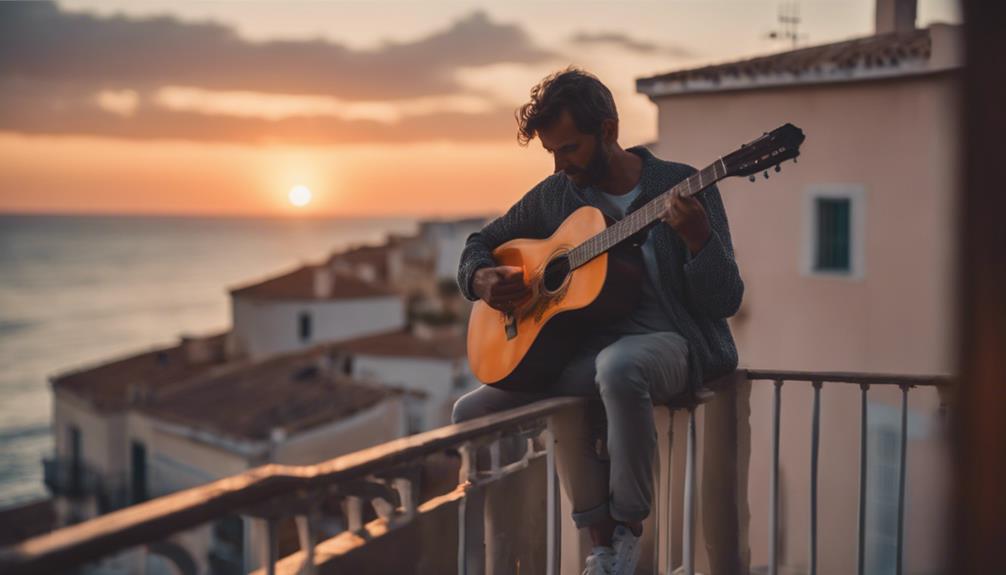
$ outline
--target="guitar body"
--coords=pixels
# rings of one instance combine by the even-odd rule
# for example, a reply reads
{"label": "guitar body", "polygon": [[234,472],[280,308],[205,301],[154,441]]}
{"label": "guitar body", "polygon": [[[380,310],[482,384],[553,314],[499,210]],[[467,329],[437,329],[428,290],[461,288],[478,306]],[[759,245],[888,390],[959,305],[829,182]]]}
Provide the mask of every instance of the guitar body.
{"label": "guitar body", "polygon": [[546,386],[559,375],[592,328],[625,316],[637,305],[642,273],[642,262],[638,247],[630,243],[620,245],[571,271],[563,267],[566,253],[608,227],[603,214],[596,208],[585,206],[572,213],[549,239],[517,239],[504,243],[492,252],[497,264],[521,267],[524,271],[524,280],[531,290],[531,297],[509,315],[492,308],[483,301],[475,302],[469,322],[467,341],[468,358],[473,373],[481,382],[510,389],[533,390]]}

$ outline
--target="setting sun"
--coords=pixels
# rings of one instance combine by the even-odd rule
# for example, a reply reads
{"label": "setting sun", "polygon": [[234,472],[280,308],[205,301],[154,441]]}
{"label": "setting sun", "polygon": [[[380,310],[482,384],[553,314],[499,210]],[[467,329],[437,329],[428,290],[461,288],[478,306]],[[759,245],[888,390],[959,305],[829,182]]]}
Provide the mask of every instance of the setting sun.
{"label": "setting sun", "polygon": [[289,203],[297,207],[303,207],[310,203],[312,196],[312,192],[305,186],[299,185],[292,188],[288,194]]}

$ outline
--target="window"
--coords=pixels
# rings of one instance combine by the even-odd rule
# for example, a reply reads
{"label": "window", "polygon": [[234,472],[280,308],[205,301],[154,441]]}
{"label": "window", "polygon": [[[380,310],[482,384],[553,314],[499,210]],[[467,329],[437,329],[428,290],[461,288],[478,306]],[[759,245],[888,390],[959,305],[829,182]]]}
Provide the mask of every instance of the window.
{"label": "window", "polygon": [[865,193],[863,186],[847,184],[819,184],[809,188],[806,203],[804,245],[804,273],[810,275],[843,276],[855,279],[862,278],[864,270]]}
{"label": "window", "polygon": [[301,312],[299,316],[299,336],[301,342],[306,342],[311,340],[312,336],[312,315],[308,312]]}
{"label": "window", "polygon": [[846,272],[850,271],[850,208],[851,201],[847,198],[816,198],[816,204],[817,234],[814,267],[815,271],[835,271]]}
{"label": "window", "polygon": [[147,456],[144,444],[134,441],[131,445],[130,470],[131,471],[130,484],[133,504],[138,503],[148,500],[147,477]]}
{"label": "window", "polygon": [[75,425],[68,426],[69,460],[69,477],[67,478],[69,482],[69,488],[74,492],[78,492],[82,486],[83,466],[81,430]]}

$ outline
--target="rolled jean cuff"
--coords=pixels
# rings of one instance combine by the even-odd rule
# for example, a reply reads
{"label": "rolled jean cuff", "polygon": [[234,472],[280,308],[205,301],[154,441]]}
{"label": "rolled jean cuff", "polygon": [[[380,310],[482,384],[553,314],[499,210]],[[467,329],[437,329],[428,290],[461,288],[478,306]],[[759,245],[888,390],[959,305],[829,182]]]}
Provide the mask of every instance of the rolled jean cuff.
{"label": "rolled jean cuff", "polygon": [[650,508],[623,508],[612,505],[610,507],[610,516],[616,521],[624,523],[629,523],[642,522],[650,513]]}
{"label": "rolled jean cuff", "polygon": [[581,512],[572,512],[572,518],[575,524],[578,529],[584,528],[596,523],[609,517],[609,505],[607,501],[595,507]]}

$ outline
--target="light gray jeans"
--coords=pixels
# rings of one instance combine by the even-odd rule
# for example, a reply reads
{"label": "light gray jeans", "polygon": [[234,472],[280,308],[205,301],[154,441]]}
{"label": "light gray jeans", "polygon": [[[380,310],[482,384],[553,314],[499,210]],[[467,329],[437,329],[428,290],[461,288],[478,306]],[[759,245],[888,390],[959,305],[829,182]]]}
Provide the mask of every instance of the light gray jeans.
{"label": "light gray jeans", "polygon": [[682,336],[672,331],[630,335],[598,334],[589,339],[582,352],[569,363],[555,384],[539,392],[518,392],[483,386],[463,396],[455,403],[452,418],[455,423],[524,405],[547,397],[562,396],[586,396],[601,400],[590,402],[586,410],[571,410],[556,416],[555,427],[558,472],[563,487],[573,504],[573,520],[580,529],[610,516],[621,522],[640,522],[650,514],[653,488],[652,468],[657,440],[652,405],[665,403],[687,389],[688,343]]}

